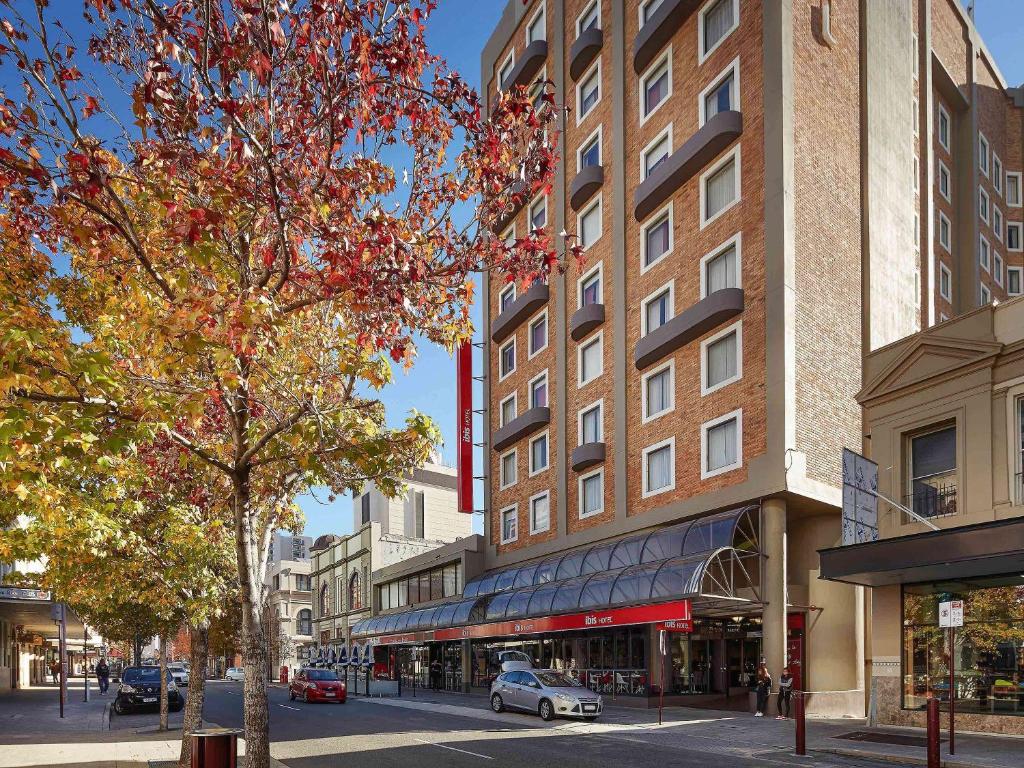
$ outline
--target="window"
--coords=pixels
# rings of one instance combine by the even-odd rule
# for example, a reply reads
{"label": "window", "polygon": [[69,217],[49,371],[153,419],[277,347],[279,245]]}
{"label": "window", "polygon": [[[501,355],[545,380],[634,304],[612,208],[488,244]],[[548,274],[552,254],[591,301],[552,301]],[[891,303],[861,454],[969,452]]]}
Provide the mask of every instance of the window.
{"label": "window", "polygon": [[1004,176],[1002,163],[999,157],[993,151],[992,156],[992,183],[996,191],[1001,194],[1003,190],[1003,176]]}
{"label": "window", "polygon": [[698,25],[700,60],[701,64],[738,25],[739,17],[739,0],[713,0],[704,6],[700,13]]}
{"label": "window", "polygon": [[514,449],[501,456],[499,470],[500,478],[500,489],[504,490],[517,482],[517,451]]}
{"label": "window", "polygon": [[589,72],[582,77],[576,88],[577,106],[576,124],[579,125],[593,109],[601,98],[601,60],[599,56],[596,62]]}
{"label": "window", "polygon": [[298,612],[298,634],[307,636],[312,635],[312,615],[310,609],[303,609]]}
{"label": "window", "polygon": [[657,214],[650,222],[642,226],[641,237],[641,274],[659,261],[673,249],[673,207],[671,202],[667,207]]}
{"label": "window", "polygon": [[1021,207],[1022,203],[1021,196],[1022,175],[1019,171],[1015,173],[1007,173],[1005,183],[1005,198],[1008,205],[1014,207]]}
{"label": "window", "polygon": [[1003,275],[1003,260],[998,252],[993,251],[993,275],[997,285],[1002,286],[1004,282]]}
{"label": "window", "polygon": [[1018,267],[1007,267],[1007,292],[1011,295],[1020,295],[1022,292],[1022,278],[1024,278],[1024,268]]}
{"label": "window", "polygon": [[538,10],[527,26],[526,33],[526,44],[528,45],[538,40],[546,40],[546,11],[545,4],[542,2]]}
{"label": "window", "polygon": [[547,491],[530,498],[530,520],[531,534],[536,534],[549,530],[550,520],[550,512],[549,495]]}
{"label": "window", "polygon": [[515,301],[516,295],[516,290],[515,283],[510,283],[502,289],[499,298],[499,314],[507,310],[510,305]]}
{"label": "window", "polygon": [[912,160],[913,168],[912,167],[913,188],[915,192],[919,191],[920,178],[919,165],[919,159],[915,153]]}
{"label": "window", "polygon": [[529,217],[531,229],[535,230],[543,228],[546,224],[547,206],[547,200],[544,195],[532,203],[529,210]]}
{"label": "window", "polygon": [[579,412],[579,445],[602,442],[603,435],[602,418],[602,409],[603,405],[601,400]]}
{"label": "window", "polygon": [[599,263],[595,268],[580,278],[578,286],[578,301],[579,307],[602,303],[602,273],[601,266]]}
{"label": "window", "polygon": [[310,576],[305,574],[296,574],[296,591],[310,591]]}
{"label": "window", "polygon": [[701,343],[702,359],[702,395],[707,395],[742,378],[742,322],[738,322],[711,337]]}
{"label": "window", "polygon": [[639,22],[641,27],[649,21],[651,17],[663,3],[663,0],[646,0],[646,2],[642,3],[639,8]]}
{"label": "window", "polygon": [[667,159],[671,153],[672,137],[671,124],[641,151],[641,176],[645,179],[653,172],[655,168]]}
{"label": "window", "polygon": [[274,591],[279,591],[281,588],[281,580],[279,574],[275,574],[273,578],[273,587]]}
{"label": "window", "polygon": [[988,305],[991,301],[991,293],[989,289],[986,285],[982,284],[980,287],[980,305],[984,306]]}
{"label": "window", "polygon": [[641,77],[640,94],[641,102],[640,106],[641,124],[650,117],[660,106],[666,102],[672,91],[672,84],[671,61],[672,52],[671,45],[661,59],[649,68],[647,72]]}
{"label": "window", "polygon": [[499,380],[504,379],[514,371],[516,367],[515,338],[514,335],[512,339],[500,348],[499,356],[500,360],[500,373]]}
{"label": "window", "polygon": [[916,81],[919,77],[919,42],[917,34],[915,32],[912,36],[912,68],[913,76]]}
{"label": "window", "polygon": [[643,307],[641,335],[647,335],[663,325],[673,316],[673,285],[671,282],[643,301]]}
{"label": "window", "polygon": [[547,407],[548,403],[548,383],[547,370],[533,379],[529,384],[530,400],[530,408]]}
{"label": "window", "polygon": [[548,319],[547,310],[545,309],[529,324],[529,358],[531,358],[547,347],[548,341]]}
{"label": "window", "polygon": [[740,287],[740,255],[741,235],[738,233],[716,249],[702,258],[701,277],[701,299],[719,290]]}
{"label": "window", "polygon": [[982,268],[987,271],[991,271],[990,252],[990,245],[988,241],[984,236],[980,236],[979,259]]}
{"label": "window", "polygon": [[500,427],[504,427],[516,418],[517,414],[517,398],[516,393],[513,393],[502,401],[501,400],[499,413],[500,415]]}
{"label": "window", "polygon": [[992,206],[992,227],[996,240],[1003,241],[1003,218],[1001,210],[998,207]]}
{"label": "window", "polygon": [[978,143],[979,163],[979,168],[984,176],[989,176],[989,165],[990,161],[989,154],[989,143],[987,139],[984,135],[979,133]]}
{"label": "window", "polygon": [[361,524],[366,524],[370,522],[370,494],[365,492],[360,499],[361,509]]}
{"label": "window", "polygon": [[949,252],[951,252],[951,225],[949,219],[940,210],[939,215],[939,230],[938,232],[940,245]]}
{"label": "window", "polygon": [[501,522],[501,544],[509,543],[517,539],[517,505],[512,505],[501,510],[500,516]]}
{"label": "window", "polygon": [[737,57],[715,81],[701,92],[699,99],[699,124],[702,126],[718,113],[731,110],[739,110],[739,58]]}
{"label": "window", "polygon": [[702,478],[708,478],[742,467],[741,433],[742,410],[738,410],[711,421],[704,423],[701,428]]}
{"label": "window", "polygon": [[586,167],[599,166],[602,164],[602,129],[600,125],[597,130],[581,145],[578,151],[578,171]]}
{"label": "window", "polygon": [[424,492],[416,491],[414,494],[415,538],[425,538],[425,497]]}
{"label": "window", "polygon": [[920,219],[919,214],[916,209],[913,216],[913,229],[914,245],[915,251],[920,252]]}
{"label": "window", "polygon": [[505,61],[501,66],[499,70],[497,86],[498,90],[503,90],[506,82],[509,78],[513,70],[515,61],[514,56],[514,49],[509,54]]}
{"label": "window", "polygon": [[577,229],[580,244],[584,250],[592,246],[600,237],[602,233],[602,199],[600,193],[596,200],[578,216]]}
{"label": "window", "polygon": [[546,432],[530,440],[530,463],[529,472],[531,476],[539,473],[547,469],[549,465],[548,454],[548,433]]}
{"label": "window", "polygon": [[739,169],[740,151],[738,147],[701,176],[700,188],[701,204],[701,229],[734,205],[740,199],[740,174]]}
{"label": "window", "polygon": [[918,98],[914,98],[912,102],[912,121],[913,133],[915,137],[919,137],[919,111],[920,107]]}
{"label": "window", "polygon": [[938,139],[941,146],[948,152],[950,148],[950,129],[951,125],[949,115],[942,105],[938,106]]}
{"label": "window", "polygon": [[952,301],[952,277],[951,272],[947,266],[940,263],[939,267],[940,271],[940,280],[939,284],[940,296],[947,301]]}
{"label": "window", "polygon": [[951,201],[950,173],[948,168],[940,159],[939,164],[938,182],[939,190],[942,195],[947,201]]}
{"label": "window", "polygon": [[643,489],[643,497],[647,497],[662,493],[673,489],[675,485],[674,470],[674,454],[675,438],[673,437],[644,449],[642,457]]}
{"label": "window", "polygon": [[643,422],[651,421],[674,409],[674,362],[671,361],[665,365],[646,374],[642,378],[642,388]]}
{"label": "window", "polygon": [[978,210],[981,220],[988,224],[990,219],[989,212],[989,197],[987,193],[983,188],[979,187],[979,195]]}
{"label": "window", "polygon": [[363,606],[363,598],[360,575],[358,571],[353,571],[349,581],[349,610],[360,610]]}
{"label": "window", "polygon": [[603,332],[599,331],[594,338],[578,346],[578,386],[582,387],[595,379],[603,372]]}
{"label": "window", "polygon": [[600,0],[595,0],[591,4],[587,6],[578,18],[576,23],[577,37],[591,28],[600,28]]}
{"label": "window", "polygon": [[1006,227],[1006,242],[1008,250],[1015,251],[1022,251],[1022,230],[1024,227],[1020,222],[1009,222]]}
{"label": "window", "polygon": [[601,467],[597,471],[579,477],[579,517],[584,518],[603,513],[604,491],[603,487],[604,471]]}
{"label": "window", "polygon": [[956,513],[957,470],[956,425],[947,425],[909,438],[909,481],[904,504],[920,516],[929,518]]}

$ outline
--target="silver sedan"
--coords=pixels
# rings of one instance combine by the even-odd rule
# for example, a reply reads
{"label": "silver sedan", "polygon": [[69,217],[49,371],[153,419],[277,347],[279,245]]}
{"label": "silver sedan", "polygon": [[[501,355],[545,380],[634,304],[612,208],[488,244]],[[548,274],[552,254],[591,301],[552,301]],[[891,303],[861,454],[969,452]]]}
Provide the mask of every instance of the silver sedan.
{"label": "silver sedan", "polygon": [[513,670],[500,674],[491,685],[491,708],[496,712],[511,709],[538,713],[546,722],[560,716],[593,720],[602,713],[603,707],[602,697],[561,672],[552,670]]}

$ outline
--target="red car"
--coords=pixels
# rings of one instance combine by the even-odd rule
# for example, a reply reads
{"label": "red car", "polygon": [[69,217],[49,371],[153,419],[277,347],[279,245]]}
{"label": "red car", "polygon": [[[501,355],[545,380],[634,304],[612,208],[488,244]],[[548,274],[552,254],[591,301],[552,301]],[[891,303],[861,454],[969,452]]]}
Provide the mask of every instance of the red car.
{"label": "red car", "polygon": [[340,680],[334,671],[325,669],[301,669],[289,685],[289,696],[292,701],[299,697],[305,702],[320,701],[346,703],[346,684]]}

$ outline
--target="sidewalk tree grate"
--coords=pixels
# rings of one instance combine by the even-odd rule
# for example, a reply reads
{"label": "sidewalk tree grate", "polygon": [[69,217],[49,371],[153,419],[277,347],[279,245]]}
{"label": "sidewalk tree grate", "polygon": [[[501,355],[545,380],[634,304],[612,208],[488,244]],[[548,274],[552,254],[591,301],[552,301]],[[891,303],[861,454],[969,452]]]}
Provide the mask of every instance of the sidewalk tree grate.
{"label": "sidewalk tree grate", "polygon": [[[881,732],[855,731],[831,737],[831,738],[863,742],[903,746],[926,747],[926,738],[922,736]],[[943,737],[942,741],[947,741]]]}

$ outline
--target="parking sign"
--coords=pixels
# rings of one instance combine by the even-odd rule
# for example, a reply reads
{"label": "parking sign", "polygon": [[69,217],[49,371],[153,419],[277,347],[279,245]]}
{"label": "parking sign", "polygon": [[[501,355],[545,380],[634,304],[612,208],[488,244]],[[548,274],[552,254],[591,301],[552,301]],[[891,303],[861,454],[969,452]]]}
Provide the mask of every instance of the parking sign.
{"label": "parking sign", "polygon": [[959,627],[963,626],[964,614],[964,604],[962,600],[955,600],[951,601],[940,602],[939,607],[939,627]]}

